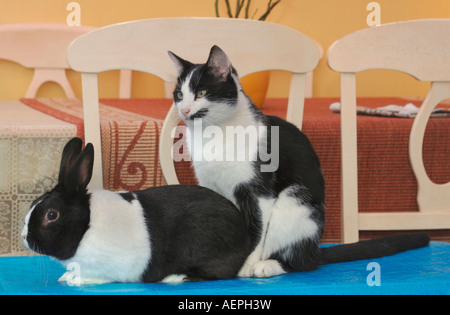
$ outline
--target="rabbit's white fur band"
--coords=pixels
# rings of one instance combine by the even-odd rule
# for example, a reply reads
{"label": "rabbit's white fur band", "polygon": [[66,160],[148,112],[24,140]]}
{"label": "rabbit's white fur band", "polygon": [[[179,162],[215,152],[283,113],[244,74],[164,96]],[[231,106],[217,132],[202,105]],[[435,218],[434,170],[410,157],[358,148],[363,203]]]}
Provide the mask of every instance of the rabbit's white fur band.
{"label": "rabbit's white fur band", "polygon": [[104,190],[91,191],[90,206],[90,220],[89,227],[80,243],[75,255],[71,258],[62,262],[66,267],[69,263],[74,262],[80,264],[81,284],[85,278],[89,283],[95,283],[94,279],[101,279],[102,283],[110,281],[131,282],[139,282],[148,265],[151,255],[151,246],[149,234],[146,225],[142,206],[136,198],[130,201],[123,199],[118,193]]}

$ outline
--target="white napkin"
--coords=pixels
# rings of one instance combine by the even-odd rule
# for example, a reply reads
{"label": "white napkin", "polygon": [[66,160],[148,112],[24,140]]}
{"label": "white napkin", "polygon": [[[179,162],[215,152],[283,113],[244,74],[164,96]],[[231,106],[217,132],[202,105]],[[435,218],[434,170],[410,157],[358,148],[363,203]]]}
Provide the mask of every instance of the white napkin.
{"label": "white napkin", "polygon": [[[381,116],[388,117],[411,118],[415,118],[420,108],[411,103],[409,103],[403,106],[393,104],[381,107],[374,108],[370,108],[359,106],[357,106],[357,114],[364,115]],[[441,108],[433,110],[431,117],[450,117],[450,109],[443,109]],[[330,109],[332,112],[339,113],[341,109],[341,103],[335,102],[330,105]]]}

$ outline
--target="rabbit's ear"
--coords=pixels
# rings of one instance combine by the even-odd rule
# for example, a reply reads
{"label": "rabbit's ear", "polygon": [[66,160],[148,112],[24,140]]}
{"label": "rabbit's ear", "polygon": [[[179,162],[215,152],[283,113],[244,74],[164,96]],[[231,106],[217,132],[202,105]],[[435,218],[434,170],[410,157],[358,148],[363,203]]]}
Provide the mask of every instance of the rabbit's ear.
{"label": "rabbit's ear", "polygon": [[88,143],[84,149],[79,155],[69,170],[64,182],[64,189],[67,191],[84,192],[91,179],[92,175],[94,159],[94,149],[92,144]]}
{"label": "rabbit's ear", "polygon": [[62,184],[65,180],[68,172],[78,156],[81,152],[82,146],[82,140],[79,138],[73,138],[66,144],[63,150],[58,180],[58,183]]}

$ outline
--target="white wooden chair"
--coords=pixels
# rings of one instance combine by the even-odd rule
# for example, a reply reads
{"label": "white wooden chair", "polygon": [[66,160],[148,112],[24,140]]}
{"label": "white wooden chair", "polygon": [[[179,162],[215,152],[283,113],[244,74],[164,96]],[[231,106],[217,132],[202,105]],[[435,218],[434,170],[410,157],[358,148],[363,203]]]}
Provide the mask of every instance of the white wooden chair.
{"label": "white wooden chair", "polygon": [[[425,129],[431,112],[440,101],[450,97],[450,19],[427,19],[392,23],[357,31],[336,41],[328,50],[328,64],[334,70],[341,73],[341,105],[342,178],[343,240],[346,243],[358,241],[358,230],[411,230],[450,229],[450,183],[436,184],[429,179],[423,163],[422,152]],[[418,192],[417,201],[420,212],[358,213],[357,140],[356,99],[355,74],[370,69],[390,69],[404,72],[422,81],[431,81],[431,87],[414,121],[410,136],[409,153],[412,168],[418,183]]]}
{"label": "white wooden chair", "polygon": [[[97,73],[114,69],[129,69],[148,72],[161,78],[167,82],[176,82],[176,73],[174,66],[166,52],[170,50],[188,60],[201,63],[206,61],[210,48],[215,44],[220,46],[229,56],[241,76],[264,70],[283,70],[292,72],[287,118],[300,128],[302,124],[306,74],[315,68],[319,60],[319,49],[314,41],[293,29],[272,23],[248,20],[221,18],[159,18],[122,23],[104,27],[78,38],[70,45],[68,55],[69,64],[74,70],[82,72],[82,80],[86,139],[100,149],[100,135]],[[164,122],[160,139],[160,162],[167,184],[178,184],[173,161],[171,157],[173,141],[171,131],[180,121],[173,105]],[[102,187],[101,157],[97,154],[91,187]]]}
{"label": "white wooden chair", "polygon": [[[67,61],[67,49],[70,43],[77,37],[95,29],[95,27],[85,26],[69,26],[65,24],[54,24],[37,23],[33,24],[8,24],[0,25],[0,59],[3,59],[15,62],[25,67],[34,69],[34,75],[25,95],[26,99],[35,97],[40,87],[45,83],[51,81],[60,85],[68,98],[75,98],[75,95],[66,75],[65,70],[69,68]],[[120,98],[129,98],[131,94],[131,71],[127,70],[120,73]]]}

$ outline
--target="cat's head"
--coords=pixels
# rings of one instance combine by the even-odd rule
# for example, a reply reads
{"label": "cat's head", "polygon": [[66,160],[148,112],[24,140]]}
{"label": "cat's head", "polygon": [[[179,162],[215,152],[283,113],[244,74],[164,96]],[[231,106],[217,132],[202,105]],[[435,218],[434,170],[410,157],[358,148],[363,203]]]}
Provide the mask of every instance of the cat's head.
{"label": "cat's head", "polygon": [[217,125],[228,119],[236,111],[236,107],[238,100],[238,94],[241,89],[238,76],[229,59],[222,49],[217,46],[212,46],[207,62],[204,64],[194,64],[181,58],[169,51],[169,55],[173,62],[178,73],[177,85],[173,93],[174,101],[181,119],[185,121],[189,124],[194,122],[194,119],[201,118],[203,123],[207,125]]}

